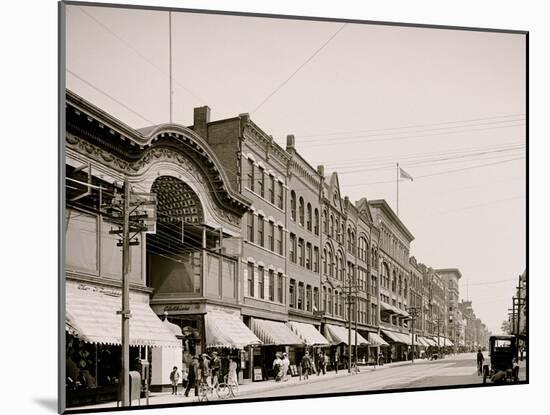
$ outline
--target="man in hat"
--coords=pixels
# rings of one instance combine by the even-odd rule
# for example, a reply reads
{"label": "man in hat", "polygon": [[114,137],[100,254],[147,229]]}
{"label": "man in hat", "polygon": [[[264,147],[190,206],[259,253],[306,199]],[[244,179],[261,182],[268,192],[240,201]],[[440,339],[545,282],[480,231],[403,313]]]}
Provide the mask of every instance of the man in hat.
{"label": "man in hat", "polygon": [[309,353],[306,349],[304,356],[302,357],[301,364],[302,375],[303,375],[305,380],[308,380],[311,371],[312,365],[311,359],[309,355]]}
{"label": "man in hat", "polygon": [[187,398],[192,387],[195,389],[195,396],[198,396],[198,390],[200,378],[199,358],[196,354],[192,359],[189,368],[188,380],[186,389],[184,394]]}
{"label": "man in hat", "polygon": [[216,387],[219,383],[219,379],[221,368],[221,361],[216,351],[214,351],[210,354],[212,355],[210,365],[211,369],[212,383],[212,387]]}
{"label": "man in hat", "polygon": [[283,381],[288,381],[288,372],[290,364],[289,357],[288,359],[288,355],[285,351],[285,353],[283,353],[282,365],[283,375]]}
{"label": "man in hat", "polygon": [[273,362],[273,369],[274,377],[276,382],[280,381],[282,377],[282,369],[283,361],[282,361],[280,352],[276,352],[275,358]]}
{"label": "man in hat", "polygon": [[202,381],[203,380],[210,388],[212,385],[211,378],[210,361],[209,357],[207,353],[203,353],[201,356],[200,368]]}

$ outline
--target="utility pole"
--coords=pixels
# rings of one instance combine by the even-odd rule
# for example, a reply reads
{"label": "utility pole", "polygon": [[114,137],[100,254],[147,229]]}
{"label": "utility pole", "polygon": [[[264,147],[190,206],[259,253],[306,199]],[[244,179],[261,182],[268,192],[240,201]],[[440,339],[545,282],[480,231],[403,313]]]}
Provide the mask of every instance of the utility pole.
{"label": "utility pole", "polygon": [[415,319],[416,319],[418,315],[418,311],[417,307],[410,307],[409,309],[409,313],[411,317],[411,339],[412,347],[411,360],[413,364],[414,362],[415,346],[414,339]]}
{"label": "utility pole", "polygon": [[[129,280],[128,276],[130,252],[130,246],[139,245],[139,240],[135,237],[145,231],[152,231],[156,222],[156,195],[148,193],[131,193],[129,182],[125,178],[124,183],[123,196],[115,193],[112,204],[106,207],[107,211],[115,214],[111,219],[118,224],[119,229],[110,229],[109,234],[116,234],[122,236],[116,246],[122,247],[122,308],[117,313],[121,315],[121,366],[120,389],[122,405],[129,406],[130,402],[129,368],[130,318],[131,318]],[[131,231],[135,234],[130,236]]]}
{"label": "utility pole", "polygon": [[350,280],[348,288],[348,373],[351,373],[352,353],[352,344],[351,340],[352,334],[352,303],[353,301],[352,296],[352,292],[351,273],[350,275]]}
{"label": "utility pole", "polygon": [[129,260],[129,235],[130,195],[130,187],[127,179],[125,179],[124,184],[123,219],[122,254],[122,260],[123,264],[122,271],[122,308],[121,312],[122,326],[121,340],[122,344],[122,376],[121,380],[122,394],[122,406],[129,406],[129,320],[131,316],[129,304],[129,280],[128,276]]}

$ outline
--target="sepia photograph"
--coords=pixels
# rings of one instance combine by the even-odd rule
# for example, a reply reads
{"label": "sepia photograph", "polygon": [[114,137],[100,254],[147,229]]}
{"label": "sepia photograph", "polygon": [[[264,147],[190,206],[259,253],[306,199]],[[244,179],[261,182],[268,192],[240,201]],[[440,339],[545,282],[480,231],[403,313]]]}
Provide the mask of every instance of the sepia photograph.
{"label": "sepia photograph", "polygon": [[529,384],[529,286],[527,240],[528,120],[528,32],[503,28],[459,27],[300,16],[67,2],[59,2],[61,203],[60,244],[60,411],[69,413],[242,402]]}

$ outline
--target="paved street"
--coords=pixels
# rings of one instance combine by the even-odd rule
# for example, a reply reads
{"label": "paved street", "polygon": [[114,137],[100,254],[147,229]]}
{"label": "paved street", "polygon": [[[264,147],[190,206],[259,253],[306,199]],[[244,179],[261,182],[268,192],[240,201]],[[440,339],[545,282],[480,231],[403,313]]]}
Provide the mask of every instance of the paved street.
{"label": "paved street", "polygon": [[[414,364],[407,362],[399,362],[375,368],[371,367],[361,367],[360,373],[351,375],[345,371],[341,371],[337,374],[331,372],[324,376],[313,375],[308,381],[290,378],[288,382],[278,383],[271,381],[253,383],[239,386],[238,399],[252,399],[279,396],[314,395],[316,394],[382,390],[440,386],[482,384],[482,379],[476,375],[475,353],[451,356],[439,361],[416,360]],[[196,398],[192,396],[186,398],[181,395],[174,396],[168,393],[154,393],[150,399],[150,405],[169,404],[184,404],[197,402]],[[96,408],[104,408],[116,406],[116,402],[71,409]],[[525,362],[521,362],[520,380],[525,381]],[[145,399],[141,399],[141,404],[145,405]],[[135,401],[134,406],[139,402]]]}
{"label": "paved street", "polygon": [[[475,353],[451,356],[439,361],[432,361],[418,360],[413,364],[403,365],[387,369],[381,368],[362,372],[357,375],[334,378],[320,383],[303,383],[294,386],[277,389],[276,396],[310,395],[326,393],[384,390],[386,389],[428,387],[453,385],[482,384],[482,380],[476,373]],[[258,398],[275,396],[272,390],[247,395],[243,398]],[[520,374],[520,380],[525,380],[524,364]]]}

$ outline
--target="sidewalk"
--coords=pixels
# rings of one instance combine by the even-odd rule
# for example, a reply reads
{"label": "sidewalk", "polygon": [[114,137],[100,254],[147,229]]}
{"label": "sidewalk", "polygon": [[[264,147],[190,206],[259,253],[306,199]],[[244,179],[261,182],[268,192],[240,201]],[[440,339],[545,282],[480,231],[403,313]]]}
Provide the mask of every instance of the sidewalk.
{"label": "sidewalk", "polygon": [[[337,378],[364,374],[369,372],[383,370],[398,366],[411,365],[410,361],[383,364],[383,366],[359,366],[359,372],[348,373],[347,369],[339,370],[338,375],[334,372],[329,372],[324,375],[310,375],[309,380],[301,379],[298,377],[289,377],[287,382],[276,382],[273,380],[247,383],[238,387],[237,398],[242,398],[252,394],[278,389],[290,387],[294,385],[305,383],[315,383]],[[184,391],[178,388],[178,395],[173,395],[169,392],[150,393],[149,401],[149,405],[172,404],[185,404],[194,402],[198,402],[193,390],[190,391],[190,397],[183,396]],[[67,408],[70,410],[77,410],[107,408],[117,407],[117,402],[106,402],[108,403]],[[140,402],[141,406],[146,404],[145,398],[141,398]],[[138,402],[136,399],[131,406],[138,406]]]}

